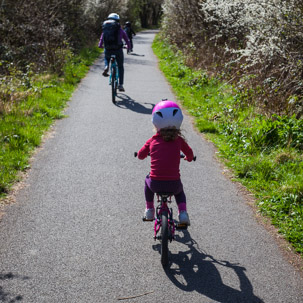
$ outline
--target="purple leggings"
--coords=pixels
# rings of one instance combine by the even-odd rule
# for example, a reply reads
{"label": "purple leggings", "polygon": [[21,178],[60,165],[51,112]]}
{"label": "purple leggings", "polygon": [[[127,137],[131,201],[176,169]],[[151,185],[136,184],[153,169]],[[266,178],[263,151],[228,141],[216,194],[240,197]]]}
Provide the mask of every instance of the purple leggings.
{"label": "purple leggings", "polygon": [[184,203],[186,203],[186,198],[185,194],[183,190],[183,186],[181,180],[163,181],[165,180],[152,180],[148,174],[145,180],[145,197],[147,202],[153,202],[154,200],[154,193],[161,192],[166,192],[173,193],[177,204]]}

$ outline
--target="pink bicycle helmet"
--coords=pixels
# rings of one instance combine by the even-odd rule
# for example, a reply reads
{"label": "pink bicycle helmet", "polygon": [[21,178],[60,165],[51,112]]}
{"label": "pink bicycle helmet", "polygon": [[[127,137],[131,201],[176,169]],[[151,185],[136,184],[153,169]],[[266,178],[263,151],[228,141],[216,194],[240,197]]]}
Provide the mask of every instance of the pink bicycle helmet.
{"label": "pink bicycle helmet", "polygon": [[153,109],[152,114],[152,122],[157,129],[158,130],[168,127],[175,127],[179,130],[183,120],[183,115],[181,110],[180,108],[175,102],[167,100],[162,100],[161,102],[157,103]]}

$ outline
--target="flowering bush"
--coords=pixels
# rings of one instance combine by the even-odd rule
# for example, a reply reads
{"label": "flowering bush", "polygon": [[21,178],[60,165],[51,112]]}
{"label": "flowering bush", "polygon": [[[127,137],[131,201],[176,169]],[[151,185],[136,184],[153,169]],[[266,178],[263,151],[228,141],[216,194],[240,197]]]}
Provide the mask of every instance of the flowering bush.
{"label": "flowering bush", "polygon": [[224,75],[240,84],[244,90],[254,87],[259,99],[268,111],[280,113],[296,113],[300,116],[303,112],[302,106],[303,102],[302,97],[303,83],[302,79],[303,71],[303,58],[301,50],[303,49],[303,0],[297,0],[210,0],[166,0],[164,6],[164,12],[163,29],[166,36],[174,43],[188,54],[190,63]]}

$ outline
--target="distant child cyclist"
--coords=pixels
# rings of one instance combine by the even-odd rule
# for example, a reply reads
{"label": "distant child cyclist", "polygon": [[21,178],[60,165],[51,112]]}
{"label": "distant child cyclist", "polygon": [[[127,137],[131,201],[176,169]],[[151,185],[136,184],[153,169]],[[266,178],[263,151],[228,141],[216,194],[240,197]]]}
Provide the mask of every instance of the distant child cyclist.
{"label": "distant child cyclist", "polygon": [[118,87],[119,91],[125,91],[123,86],[124,78],[124,68],[123,63],[124,65],[123,45],[122,38],[127,45],[129,51],[131,47],[127,35],[121,27],[119,22],[121,17],[115,13],[111,13],[103,24],[102,27],[102,32],[99,43],[99,48],[105,48],[104,53],[105,68],[102,75],[106,77],[110,75],[108,74],[109,68],[109,64],[111,55],[115,55],[117,61],[119,73],[119,83]]}
{"label": "distant child cyclist", "polygon": [[180,223],[190,225],[190,221],[187,211],[186,202],[186,198],[180,176],[179,166],[180,164],[180,152],[185,153],[185,160],[192,162],[194,153],[181,134],[180,127],[183,121],[183,117],[181,109],[175,102],[166,100],[159,103],[154,107],[152,114],[152,122],[157,129],[157,133],[147,141],[138,153],[138,158],[143,160],[150,154],[151,162],[151,169],[145,180],[145,197],[146,201],[145,218],[148,220],[153,220],[155,211],[154,204],[154,193],[161,192],[170,192],[174,194],[178,207]]}
{"label": "distant child cyclist", "polygon": [[136,34],[131,26],[131,22],[129,21],[128,20],[125,24],[124,30],[126,33],[129,39],[131,48],[130,47],[129,52],[133,52],[133,35],[135,36]]}

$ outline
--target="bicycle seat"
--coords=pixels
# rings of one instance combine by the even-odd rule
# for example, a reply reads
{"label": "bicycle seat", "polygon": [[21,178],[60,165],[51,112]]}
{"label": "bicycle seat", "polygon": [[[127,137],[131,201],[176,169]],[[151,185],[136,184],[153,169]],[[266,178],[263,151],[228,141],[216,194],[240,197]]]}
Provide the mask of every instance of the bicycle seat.
{"label": "bicycle seat", "polygon": [[157,198],[158,202],[163,201],[161,202],[168,203],[166,202],[171,203],[171,198],[173,195],[173,193],[169,192],[158,192],[160,193],[155,193],[157,194]]}

